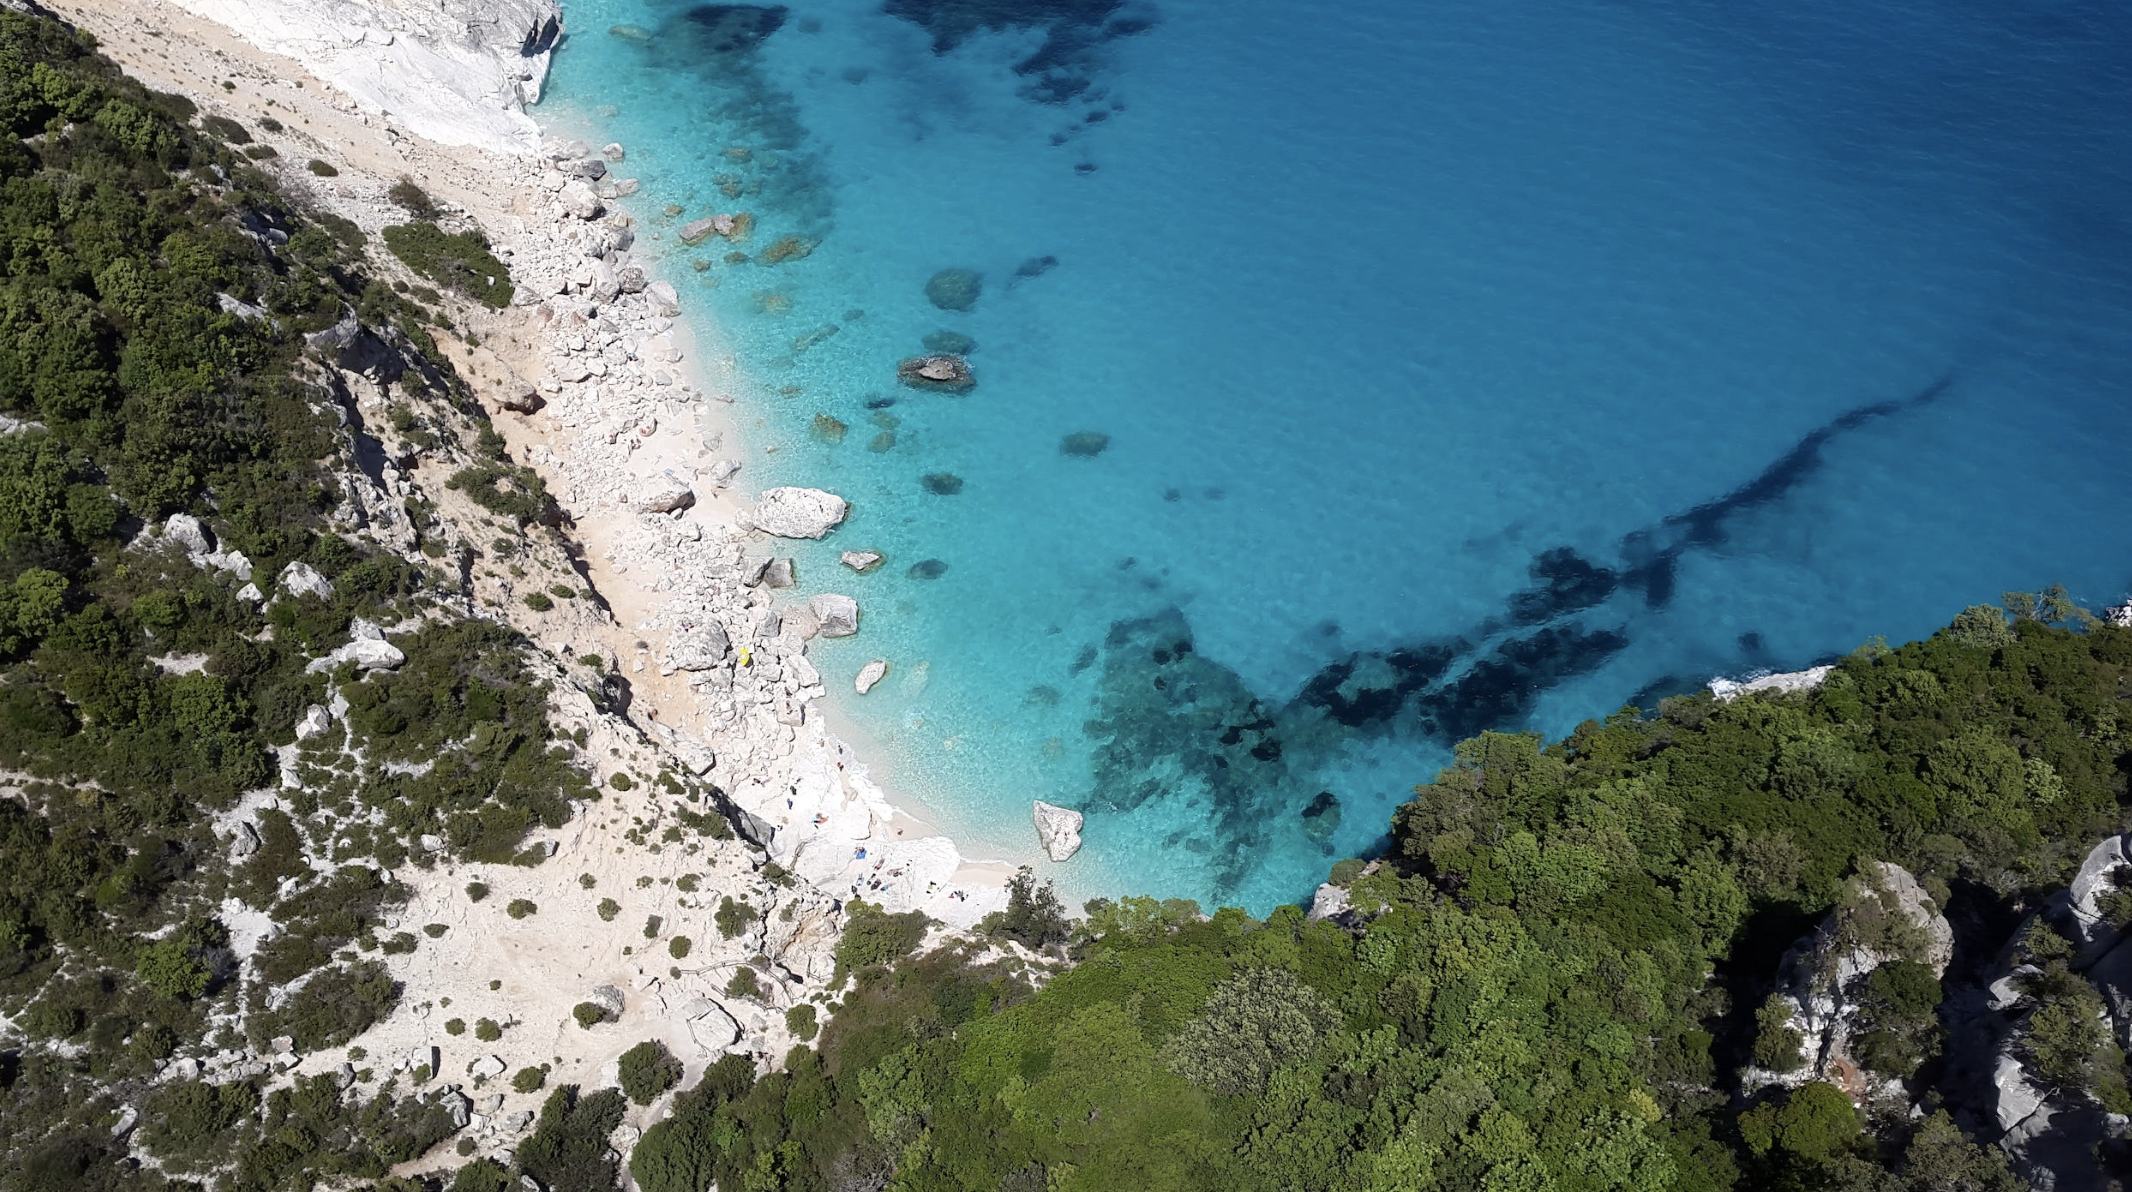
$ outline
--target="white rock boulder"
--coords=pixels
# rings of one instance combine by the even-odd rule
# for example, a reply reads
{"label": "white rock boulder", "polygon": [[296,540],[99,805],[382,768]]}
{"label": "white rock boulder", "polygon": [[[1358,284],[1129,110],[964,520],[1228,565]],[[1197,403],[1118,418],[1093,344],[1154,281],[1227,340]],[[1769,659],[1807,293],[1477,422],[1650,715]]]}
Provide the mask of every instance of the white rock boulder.
{"label": "white rock boulder", "polygon": [[842,522],[848,514],[848,504],[840,497],[822,490],[786,486],[768,489],[761,494],[755,507],[741,516],[744,524],[777,537],[819,539]]}
{"label": "white rock boulder", "polygon": [[832,638],[852,636],[859,631],[859,607],[854,599],[840,594],[824,593],[812,597],[807,605],[818,621],[821,635]]}
{"label": "white rock boulder", "polygon": [[695,495],[688,485],[672,477],[662,476],[649,482],[639,494],[636,508],[642,513],[663,514],[689,508],[695,504]]}
{"label": "white rock boulder", "polygon": [[885,557],[875,551],[845,551],[840,553],[840,562],[855,571],[865,573],[879,566]]}
{"label": "white rock boulder", "polygon": [[1052,862],[1063,862],[1071,858],[1081,846],[1080,831],[1084,821],[1083,814],[1078,811],[1053,805],[1039,800],[1033,803],[1033,818],[1039,840]]}
{"label": "white rock boulder", "polygon": [[890,663],[883,659],[874,659],[865,664],[859,672],[855,680],[855,689],[858,694],[865,695],[890,672]]}
{"label": "white rock boulder", "polygon": [[324,600],[333,597],[334,589],[330,581],[309,564],[301,562],[291,562],[282,572],[279,579],[279,585],[284,592],[293,597],[312,595]]}

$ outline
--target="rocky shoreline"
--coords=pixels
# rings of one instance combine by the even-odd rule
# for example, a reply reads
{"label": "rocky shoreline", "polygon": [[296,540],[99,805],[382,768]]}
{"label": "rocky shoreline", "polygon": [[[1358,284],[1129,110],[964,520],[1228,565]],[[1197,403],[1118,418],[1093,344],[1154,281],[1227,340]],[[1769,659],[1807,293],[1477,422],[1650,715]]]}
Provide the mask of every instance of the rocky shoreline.
{"label": "rocky shoreline", "polygon": [[[645,1038],[662,1041],[694,1071],[730,1052],[771,1063],[796,1041],[785,1011],[825,997],[845,902],[855,898],[966,928],[1005,903],[1007,866],[966,862],[952,842],[897,806],[828,724],[821,704],[831,681],[856,685],[865,668],[826,677],[807,655],[819,635],[864,634],[865,568],[838,569],[839,590],[803,592],[777,535],[819,537],[843,518],[843,501],[812,489],[773,489],[750,500],[733,486],[746,473],[719,396],[746,391],[732,361],[699,356],[677,293],[633,253],[635,223],[613,204],[627,152],[512,140],[441,144],[377,105],[182,9],[219,12],[205,0],[67,0],[51,6],[138,78],[256,131],[282,187],[363,230],[389,276],[381,229],[409,220],[390,192],[411,181],[438,203],[446,230],[482,229],[518,289],[508,308],[457,307],[437,344],[484,404],[513,461],[537,472],[567,520],[501,551],[498,520],[445,481],[464,460],[412,448],[391,426],[410,393],[342,353],[332,379],[351,431],[384,441],[377,473],[341,476],[367,537],[411,552],[406,507],[427,505],[465,547],[466,612],[511,624],[538,646],[532,663],[553,692],[551,717],[575,739],[604,795],[538,844],[549,858],[535,867],[462,864],[402,867],[392,875],[412,892],[388,926],[422,927],[433,942],[385,960],[402,992],[396,1009],[341,1053],[230,1049],[205,1066],[214,1073],[333,1073],[366,1087],[419,1071],[470,1083],[453,1101],[487,1154],[510,1149],[540,1098],[483,1091],[484,1073],[554,1065],[548,1082],[611,1083],[617,1055]],[[745,840],[701,834],[652,776],[684,770],[716,788]],[[473,96],[441,88],[425,117],[475,137],[527,95]],[[250,817],[302,795],[302,767],[284,758],[283,791],[259,792],[218,828],[233,852],[258,841]],[[495,25],[479,42],[502,78],[530,63],[510,29]],[[335,61],[368,44],[378,68],[422,49],[404,26],[391,42],[336,42]],[[278,926],[255,913],[232,925],[241,960]],[[606,1006],[615,1025],[592,1032],[571,1021],[574,1003]],[[733,997],[726,984],[744,966],[765,974],[754,995]],[[501,1037],[463,1038],[451,1027],[478,1019],[502,1024]],[[554,4],[510,3],[538,31]],[[664,1113],[663,1101],[630,1116],[634,1132]],[[337,4],[341,16],[398,6]]]}

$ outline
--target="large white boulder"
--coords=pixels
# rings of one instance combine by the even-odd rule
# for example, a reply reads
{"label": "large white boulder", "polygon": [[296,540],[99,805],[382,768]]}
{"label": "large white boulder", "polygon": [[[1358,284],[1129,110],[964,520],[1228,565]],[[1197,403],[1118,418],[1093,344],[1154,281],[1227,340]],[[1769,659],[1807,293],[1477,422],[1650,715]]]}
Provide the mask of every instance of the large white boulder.
{"label": "large white boulder", "polygon": [[164,538],[177,544],[190,556],[205,556],[214,549],[212,541],[200,520],[190,514],[172,514],[166,521],[164,528]]}
{"label": "large white boulder", "polygon": [[1053,862],[1063,862],[1071,858],[1081,846],[1080,830],[1084,821],[1083,814],[1078,811],[1053,805],[1039,800],[1033,803],[1033,819],[1040,842]]}
{"label": "large white boulder", "polygon": [[648,482],[639,495],[637,507],[640,512],[659,514],[669,513],[694,506],[696,496],[688,485],[675,478],[663,475]]}
{"label": "large white boulder", "polygon": [[842,522],[848,514],[848,504],[840,497],[822,490],[789,486],[765,489],[754,508],[743,513],[741,520],[747,525],[778,537],[819,539]]}
{"label": "large white boulder", "polygon": [[1796,672],[1766,674],[1743,681],[1720,677],[1711,679],[1706,686],[1720,702],[1729,702],[1742,696],[1761,692],[1786,693],[1812,690],[1818,687],[1833,670],[1833,666],[1823,665]]}
{"label": "large white boulder", "polygon": [[331,599],[335,591],[330,581],[308,563],[292,562],[284,568],[278,583],[284,592],[293,597],[312,595],[322,599]]}
{"label": "large white boulder", "polygon": [[811,598],[807,606],[817,619],[822,636],[834,638],[852,636],[859,631],[859,607],[854,599],[840,594],[822,593]]}

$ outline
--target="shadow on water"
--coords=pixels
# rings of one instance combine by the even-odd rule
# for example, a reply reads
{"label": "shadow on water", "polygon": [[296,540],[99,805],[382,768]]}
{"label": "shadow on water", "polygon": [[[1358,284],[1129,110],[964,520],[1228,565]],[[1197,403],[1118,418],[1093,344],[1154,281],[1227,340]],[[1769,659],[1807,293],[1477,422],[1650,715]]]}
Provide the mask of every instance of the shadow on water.
{"label": "shadow on water", "polygon": [[[1083,728],[1096,745],[1089,813],[1124,813],[1158,801],[1177,801],[1191,827],[1165,842],[1207,857],[1209,890],[1218,898],[1231,897],[1247,877],[1271,832],[1301,832],[1327,853],[1339,816],[1338,798],[1318,786],[1318,775],[1346,743],[1360,736],[1402,736],[1449,745],[1485,730],[1520,729],[1546,691],[1603,665],[1630,644],[1624,598],[1657,610],[1670,602],[1677,565],[1689,552],[1719,549],[1730,540],[1735,518],[1779,502],[1822,468],[1824,449],[1837,437],[1937,401],[1953,383],[1945,377],[1905,399],[1859,407],[1810,432],[1754,478],[1726,494],[1624,535],[1615,562],[1597,562],[1564,545],[1535,553],[1527,586],[1508,595],[1500,612],[1452,638],[1348,655],[1324,665],[1283,708],[1268,709],[1230,669],[1199,656],[1181,610],[1115,623],[1099,652],[1092,646],[1076,661],[1076,674],[1101,660],[1095,714]],[[1635,693],[1638,707],[1699,682],[1668,676]],[[1741,657],[1758,665],[1768,657],[1758,633],[1739,638]]]}

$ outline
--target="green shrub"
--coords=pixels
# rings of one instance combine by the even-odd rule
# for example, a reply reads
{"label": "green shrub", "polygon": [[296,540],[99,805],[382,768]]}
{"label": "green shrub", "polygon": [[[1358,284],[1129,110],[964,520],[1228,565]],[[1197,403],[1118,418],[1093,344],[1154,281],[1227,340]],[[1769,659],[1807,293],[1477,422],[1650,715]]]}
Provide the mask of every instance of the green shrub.
{"label": "green shrub", "polygon": [[434,939],[443,937],[449,930],[448,925],[440,923],[425,924],[422,930],[424,934]]}
{"label": "green shrub", "polygon": [[587,1001],[579,1003],[573,1007],[572,1015],[582,1029],[590,1030],[593,1026],[613,1020],[614,1016],[607,1008],[597,1003]]}
{"label": "green shrub", "polygon": [[477,881],[467,883],[465,892],[470,901],[478,903],[487,897],[490,891],[487,884]]}
{"label": "green shrub", "polygon": [[635,781],[626,773],[618,771],[609,776],[607,784],[615,790],[626,792],[635,788]]}
{"label": "green shrub", "polygon": [[749,925],[760,917],[758,912],[746,902],[723,896],[719,906],[714,913],[714,922],[722,937],[728,939],[736,938],[746,931]]}
{"label": "green shrub", "polygon": [[518,898],[513,900],[507,905],[506,912],[510,917],[516,920],[521,920],[537,913],[537,905],[529,899]]}
{"label": "green shrub", "polygon": [[522,601],[527,607],[537,612],[544,612],[552,610],[554,603],[546,594],[538,591],[523,594]]}
{"label": "green shrub", "polygon": [[601,900],[596,909],[597,914],[602,921],[611,922],[617,918],[621,908],[618,902],[610,897]]}
{"label": "green shrub", "polygon": [[514,1091],[523,1094],[534,1092],[543,1087],[550,1066],[544,1065],[523,1067],[514,1073],[511,1084]]}
{"label": "green shrub", "polygon": [[724,989],[724,993],[729,997],[741,997],[758,1000],[764,992],[757,973],[752,967],[744,965],[735,970]]}
{"label": "green shrub", "polygon": [[659,1096],[679,1082],[683,1074],[683,1065],[664,1045],[656,1041],[646,1041],[631,1048],[620,1056],[618,1063],[618,1082],[623,1094],[639,1106],[648,1105]]}
{"label": "green shrub", "polygon": [[278,152],[273,146],[262,144],[256,144],[243,147],[242,152],[245,157],[254,160],[264,160],[278,157]]}
{"label": "green shrub", "polygon": [[685,959],[689,954],[692,948],[692,942],[688,936],[677,936],[669,941],[669,952],[672,958],[678,960]]}
{"label": "green shrub", "polygon": [[811,1003],[800,1003],[788,1008],[785,1014],[785,1021],[788,1031],[803,1042],[812,1041],[818,1033],[817,1012],[816,1007]]}
{"label": "green shrub", "polygon": [[387,196],[389,200],[420,219],[427,219],[437,214],[437,207],[429,195],[409,177],[403,176],[388,189]]}
{"label": "green shrub", "polygon": [[423,221],[386,227],[382,233],[388,249],[407,266],[438,285],[496,310],[509,306],[514,293],[507,267],[491,253],[486,237],[473,230],[449,235],[432,222]]}
{"label": "green shrub", "polygon": [[444,1028],[447,1034],[453,1036],[463,1035],[467,1029],[465,1021],[461,1018],[456,1017],[446,1021]]}
{"label": "green shrub", "polygon": [[494,1042],[500,1040],[503,1034],[503,1029],[495,1020],[484,1017],[476,1021],[474,1032],[477,1039],[483,1042]]}

